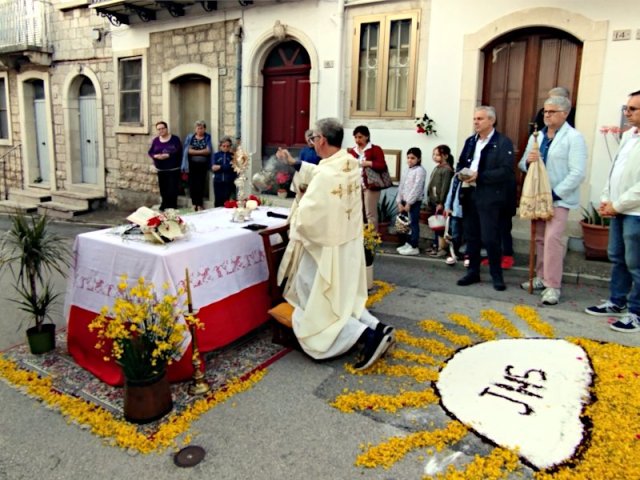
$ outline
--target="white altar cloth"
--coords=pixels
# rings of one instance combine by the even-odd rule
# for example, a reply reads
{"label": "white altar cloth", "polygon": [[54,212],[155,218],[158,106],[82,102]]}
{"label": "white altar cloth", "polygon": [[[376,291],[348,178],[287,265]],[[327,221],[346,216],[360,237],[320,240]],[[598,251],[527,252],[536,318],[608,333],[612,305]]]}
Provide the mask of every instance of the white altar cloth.
{"label": "white altar cloth", "polygon": [[197,309],[225,298],[266,280],[268,273],[261,237],[258,233],[244,228],[248,224],[255,223],[270,226],[279,226],[285,223],[284,219],[267,217],[267,210],[287,215],[287,208],[261,206],[252,212],[252,220],[244,223],[231,223],[232,209],[219,208],[182,216],[190,228],[186,237],[167,244],[152,244],[142,240],[140,235],[130,236],[121,234],[127,228],[123,226],[81,234],[76,237],[73,249],[74,257],[65,299],[65,316],[68,322],[71,305],[98,313],[103,306],[111,306],[116,295],[120,276],[125,274],[132,280],[142,276],[160,291],[166,283],[169,293],[175,293],[179,287],[185,285],[185,267],[189,270],[193,307]]}

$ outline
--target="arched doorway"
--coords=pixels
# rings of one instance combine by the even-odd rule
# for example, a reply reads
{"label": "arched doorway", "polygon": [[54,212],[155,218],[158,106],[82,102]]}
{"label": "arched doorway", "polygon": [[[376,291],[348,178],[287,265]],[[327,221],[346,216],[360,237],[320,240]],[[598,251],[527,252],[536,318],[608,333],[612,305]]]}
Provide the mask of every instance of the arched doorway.
{"label": "arched doorway", "polygon": [[[206,123],[208,132],[212,135],[211,122],[211,79],[202,75],[191,72],[172,79],[169,84],[170,96],[170,129],[172,133],[180,137],[183,142],[188,134],[194,131],[195,121],[202,120]],[[204,196],[205,200],[212,198],[210,173],[207,173],[207,187]],[[186,183],[182,182],[180,189],[180,195],[187,195]],[[217,149],[216,142],[220,139],[212,138],[213,148]]]}
{"label": "arched doorway", "polygon": [[35,137],[36,168],[37,176],[31,180],[35,183],[49,184],[50,178],[50,163],[48,142],[48,136],[46,108],[46,100],[43,80],[33,80],[28,82],[33,103],[33,114]]}
{"label": "arched doorway", "polygon": [[78,96],[79,122],[79,146],[81,170],[81,183],[92,184],[94,185],[98,183],[99,143],[98,136],[96,98],[96,91],[90,79],[83,75],[79,88]]}
{"label": "arched doorway", "polygon": [[[582,54],[582,42],[570,34],[554,28],[541,28],[536,27],[516,30],[497,38],[483,48],[484,58],[484,73],[482,97],[482,104],[495,106],[498,122],[498,129],[512,140],[515,148],[514,155],[517,163],[520,159],[527,142],[530,124],[546,98],[548,90],[556,86],[564,86],[569,90],[574,108],[576,103]],[[516,167],[519,183],[521,183],[520,172]]]}
{"label": "arched doorway", "polygon": [[310,85],[309,74],[311,67],[311,62],[308,53],[300,43],[292,40],[275,45],[267,57],[262,72],[264,77],[262,149],[263,157],[272,155],[278,147],[290,147],[299,148],[305,146],[304,131],[309,128]]}

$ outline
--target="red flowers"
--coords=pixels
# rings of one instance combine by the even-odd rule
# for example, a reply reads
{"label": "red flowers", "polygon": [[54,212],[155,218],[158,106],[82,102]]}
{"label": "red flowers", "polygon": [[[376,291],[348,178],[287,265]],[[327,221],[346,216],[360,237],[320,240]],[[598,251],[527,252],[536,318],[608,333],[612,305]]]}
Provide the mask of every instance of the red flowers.
{"label": "red flowers", "polygon": [[150,218],[147,222],[147,226],[150,227],[158,227],[161,223],[162,221],[160,217],[158,216],[157,216]]}
{"label": "red flowers", "polygon": [[237,201],[235,200],[228,200],[223,203],[224,208],[236,208],[237,206]]}
{"label": "red flowers", "polygon": [[279,185],[281,187],[285,187],[290,178],[290,175],[285,172],[281,171],[276,174],[276,181]]}
{"label": "red flowers", "polygon": [[248,200],[253,200],[257,202],[258,206],[262,205],[261,204],[260,198],[253,194],[248,196]]}

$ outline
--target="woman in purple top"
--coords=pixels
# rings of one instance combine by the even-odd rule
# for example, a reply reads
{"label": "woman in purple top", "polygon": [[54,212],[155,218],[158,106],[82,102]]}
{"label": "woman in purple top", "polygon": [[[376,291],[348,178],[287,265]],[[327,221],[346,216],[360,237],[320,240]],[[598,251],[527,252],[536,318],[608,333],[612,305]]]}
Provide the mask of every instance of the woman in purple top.
{"label": "woman in purple top", "polygon": [[153,160],[158,176],[158,180],[161,199],[160,211],[170,208],[177,209],[177,201],[180,179],[180,170],[183,150],[180,138],[170,133],[166,122],[162,121],[156,123],[156,129],[159,135],[153,139],[148,154]]}

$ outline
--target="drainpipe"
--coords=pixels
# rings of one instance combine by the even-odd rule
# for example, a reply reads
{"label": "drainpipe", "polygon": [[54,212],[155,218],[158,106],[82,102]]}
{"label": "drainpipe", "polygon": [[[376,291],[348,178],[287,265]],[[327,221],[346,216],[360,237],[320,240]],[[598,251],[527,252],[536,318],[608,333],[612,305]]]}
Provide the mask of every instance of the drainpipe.
{"label": "drainpipe", "polygon": [[339,39],[340,39],[336,64],[336,69],[338,85],[337,108],[336,117],[340,119],[344,119],[344,101],[345,97],[344,86],[343,59],[345,44],[344,24],[345,10],[345,0],[338,0],[338,16],[336,24],[338,31]]}
{"label": "drainpipe", "polygon": [[238,143],[242,137],[241,124],[241,119],[242,109],[241,105],[242,99],[242,43],[243,37],[242,20],[238,20],[238,22],[234,28],[234,34],[236,50],[236,124],[235,128],[236,132],[236,139]]}

